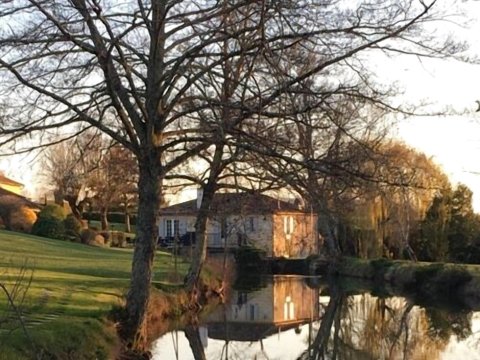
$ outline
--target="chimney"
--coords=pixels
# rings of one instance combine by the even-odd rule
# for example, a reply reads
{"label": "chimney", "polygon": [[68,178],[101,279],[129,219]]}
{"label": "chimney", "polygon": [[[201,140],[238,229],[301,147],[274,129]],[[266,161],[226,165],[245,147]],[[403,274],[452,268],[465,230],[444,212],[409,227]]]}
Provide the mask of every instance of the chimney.
{"label": "chimney", "polygon": [[295,197],[294,201],[294,205],[296,209],[301,210],[305,210],[305,203],[303,199],[304,198],[299,197]]}
{"label": "chimney", "polygon": [[201,188],[197,188],[197,196],[196,201],[197,209],[199,209],[201,205],[203,196],[203,188],[199,187]]}

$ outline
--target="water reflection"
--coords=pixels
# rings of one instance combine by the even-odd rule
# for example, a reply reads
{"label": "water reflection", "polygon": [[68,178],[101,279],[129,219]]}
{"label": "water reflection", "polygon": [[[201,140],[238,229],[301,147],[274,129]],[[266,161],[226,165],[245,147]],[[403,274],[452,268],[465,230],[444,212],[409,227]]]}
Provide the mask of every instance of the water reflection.
{"label": "water reflection", "polygon": [[318,279],[307,279],[300,277],[273,277],[262,288],[250,291],[243,289],[233,290],[228,304],[219,307],[205,319],[197,319],[187,326],[179,326],[177,331],[165,335],[155,342],[153,350],[154,359],[297,359],[301,360],[338,359],[456,359],[463,357],[467,359],[480,359],[480,313],[463,310],[453,310],[431,307],[420,307],[404,297],[375,297],[364,291],[347,290],[338,283],[328,283]]}

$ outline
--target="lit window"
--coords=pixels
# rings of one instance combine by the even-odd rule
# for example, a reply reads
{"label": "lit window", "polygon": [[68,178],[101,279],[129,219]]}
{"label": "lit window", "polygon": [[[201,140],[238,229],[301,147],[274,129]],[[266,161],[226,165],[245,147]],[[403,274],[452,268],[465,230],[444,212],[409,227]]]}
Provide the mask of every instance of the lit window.
{"label": "lit window", "polygon": [[284,219],[284,230],[285,234],[289,235],[293,233],[294,225],[294,218],[291,216],[286,216],[282,219]]}
{"label": "lit window", "polygon": [[255,221],[254,217],[250,217],[249,220],[249,231],[253,232],[254,230],[255,232],[255,223],[254,219]]}

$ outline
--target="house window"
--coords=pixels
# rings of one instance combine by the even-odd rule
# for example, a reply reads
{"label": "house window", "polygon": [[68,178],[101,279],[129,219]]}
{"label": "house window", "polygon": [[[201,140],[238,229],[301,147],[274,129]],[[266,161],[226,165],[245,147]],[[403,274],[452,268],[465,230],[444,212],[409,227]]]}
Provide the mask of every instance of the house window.
{"label": "house window", "polygon": [[255,219],[254,217],[250,217],[248,220],[248,231],[252,232],[255,231]]}
{"label": "house window", "polygon": [[171,237],[178,236],[179,234],[179,220],[174,220],[168,219],[170,220],[166,220],[166,231],[165,236],[167,237]]}
{"label": "house window", "polygon": [[222,218],[221,221],[221,238],[225,239],[227,236],[227,223],[225,218]]}
{"label": "house window", "polygon": [[255,304],[250,304],[249,310],[249,320],[251,321],[256,320],[257,316],[257,305]]}
{"label": "house window", "polygon": [[294,218],[291,216],[285,216],[284,219],[284,230],[285,234],[289,235],[293,233],[294,225]]}
{"label": "house window", "polygon": [[285,299],[284,306],[284,320],[295,320],[295,306],[293,301],[292,300],[291,296],[287,296]]}

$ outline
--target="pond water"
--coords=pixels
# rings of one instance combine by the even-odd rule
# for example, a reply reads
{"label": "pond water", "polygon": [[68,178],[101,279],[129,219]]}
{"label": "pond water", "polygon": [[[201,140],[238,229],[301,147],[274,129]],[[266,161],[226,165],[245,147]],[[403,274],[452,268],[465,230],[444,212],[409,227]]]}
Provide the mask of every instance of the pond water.
{"label": "pond water", "polygon": [[321,278],[281,276],[238,282],[229,295],[228,303],[220,306],[204,317],[185,324],[172,325],[176,330],[164,334],[153,345],[152,351],[154,360],[177,359],[185,360],[194,359],[271,359],[360,359],[465,359],[480,360],[480,312],[458,307],[441,299],[412,300],[416,296],[408,297],[394,296],[391,290],[374,288],[368,284],[337,280],[329,282]]}

